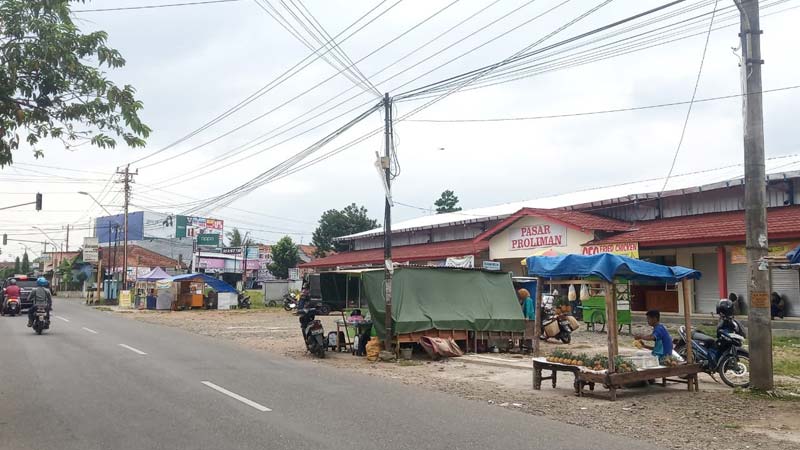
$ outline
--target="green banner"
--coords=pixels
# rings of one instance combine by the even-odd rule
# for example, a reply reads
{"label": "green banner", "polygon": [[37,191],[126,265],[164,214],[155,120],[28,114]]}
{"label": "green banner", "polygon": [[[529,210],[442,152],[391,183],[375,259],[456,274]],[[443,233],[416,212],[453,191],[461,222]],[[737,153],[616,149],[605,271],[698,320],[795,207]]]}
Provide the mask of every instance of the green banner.
{"label": "green banner", "polygon": [[220,234],[201,234],[197,236],[197,246],[211,246],[216,247],[220,246]]}

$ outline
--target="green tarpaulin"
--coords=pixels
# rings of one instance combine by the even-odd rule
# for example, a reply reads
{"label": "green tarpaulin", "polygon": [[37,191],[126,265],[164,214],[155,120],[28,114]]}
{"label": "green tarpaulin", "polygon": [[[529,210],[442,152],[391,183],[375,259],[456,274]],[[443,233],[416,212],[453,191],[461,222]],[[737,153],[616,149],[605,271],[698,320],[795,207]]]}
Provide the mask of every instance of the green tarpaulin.
{"label": "green tarpaulin", "polygon": [[[392,310],[394,334],[403,334],[434,329],[448,330],[524,332],[524,318],[509,274],[469,270],[425,268],[397,268],[394,273],[393,281]],[[381,338],[385,335],[384,316],[385,318],[384,271],[371,271],[362,273],[363,290],[361,295],[366,298],[376,331]]]}

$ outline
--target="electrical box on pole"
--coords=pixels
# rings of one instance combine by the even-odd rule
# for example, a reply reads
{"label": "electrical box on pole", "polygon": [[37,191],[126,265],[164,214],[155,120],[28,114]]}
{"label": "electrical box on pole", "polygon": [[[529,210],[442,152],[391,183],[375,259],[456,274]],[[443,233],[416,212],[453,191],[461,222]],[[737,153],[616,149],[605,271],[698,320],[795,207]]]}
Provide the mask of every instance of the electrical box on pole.
{"label": "electrical box on pole", "polygon": [[37,211],[41,211],[42,209],[42,195],[41,193],[37,193],[36,195],[35,206]]}

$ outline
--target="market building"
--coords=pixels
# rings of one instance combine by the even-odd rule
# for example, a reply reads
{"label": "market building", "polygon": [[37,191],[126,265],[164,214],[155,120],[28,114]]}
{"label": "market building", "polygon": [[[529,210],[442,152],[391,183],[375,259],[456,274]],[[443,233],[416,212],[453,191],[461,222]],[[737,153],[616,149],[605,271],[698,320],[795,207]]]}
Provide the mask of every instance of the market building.
{"label": "market building", "polygon": [[[496,267],[520,275],[526,273],[521,261],[528,256],[569,253],[589,255],[604,252],[636,257],[665,265],[680,265],[701,270],[703,277],[689,284],[691,313],[707,315],[721,297],[734,292],[742,299],[742,313],[746,312],[746,262],[743,249],[745,238],[743,165],[736,165],[673,176],[667,180],[660,178],[585,190],[527,201],[421,217],[392,224],[393,260],[397,263],[440,265],[467,260],[473,267]],[[800,242],[800,196],[797,191],[800,175],[800,155],[766,160],[769,240],[772,256],[779,259]],[[383,229],[376,229],[338,238],[349,245],[351,250],[303,264],[301,268],[320,271],[383,265]],[[682,292],[669,285],[638,283],[633,289],[632,310],[639,311],[656,308],[668,314],[683,313]],[[800,277],[797,271],[772,270],[772,291],[785,298],[788,318],[800,318]]]}

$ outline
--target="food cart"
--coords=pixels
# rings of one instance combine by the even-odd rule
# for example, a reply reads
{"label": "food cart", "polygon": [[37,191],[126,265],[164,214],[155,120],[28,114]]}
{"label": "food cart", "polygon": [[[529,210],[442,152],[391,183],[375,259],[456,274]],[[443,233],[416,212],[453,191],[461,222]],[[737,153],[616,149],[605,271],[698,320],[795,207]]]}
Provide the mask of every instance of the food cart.
{"label": "food cart", "polygon": [[217,292],[218,300],[217,309],[230,309],[238,304],[238,293],[235,288],[221,280],[215,278],[203,273],[191,273],[171,277],[158,282],[159,294],[159,302],[163,294],[168,294],[171,298],[171,309],[175,310],[184,309],[202,308],[205,306],[204,295],[205,287],[207,286]]}
{"label": "food cart", "polygon": [[155,290],[157,287],[156,283],[160,280],[166,279],[170,277],[170,275],[158,266],[147,273],[137,277],[135,285],[136,299],[136,306],[141,308],[142,306],[147,309],[156,309],[156,302],[149,304],[142,305],[142,300],[146,298],[151,290]]}
{"label": "food cart", "polygon": [[[594,277],[601,279],[605,303],[608,337],[607,368],[581,366],[573,363],[548,361],[539,354],[539,341],[534,340],[533,389],[540,389],[542,380],[551,379],[555,388],[558,370],[574,373],[576,394],[582,395],[584,386],[588,386],[593,390],[595,384],[600,384],[609,389],[611,400],[616,400],[617,390],[625,385],[657,379],[661,379],[662,383],[673,381],[686,383],[690,392],[697,391],[697,375],[700,371],[699,365],[693,363],[691,336],[691,323],[687,280],[699,279],[701,275],[698,271],[678,266],[666,266],[621,256],[604,253],[590,256],[574,255],[555,257],[531,257],[526,260],[529,276],[538,278],[535,305],[537,314],[541,314],[542,285],[552,283],[562,284],[566,282],[577,284],[585,283],[585,278]],[[652,280],[668,283],[681,283],[684,290],[684,315],[687,339],[687,358],[685,362],[668,367],[654,367],[640,368],[629,371],[618,370],[616,359],[618,355],[617,300],[615,285],[616,279],[633,280]],[[541,322],[535,321],[535,335],[541,335]],[[551,377],[542,377],[542,370],[551,370]]]}

